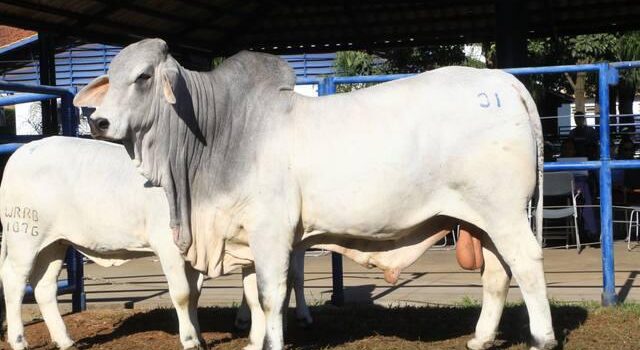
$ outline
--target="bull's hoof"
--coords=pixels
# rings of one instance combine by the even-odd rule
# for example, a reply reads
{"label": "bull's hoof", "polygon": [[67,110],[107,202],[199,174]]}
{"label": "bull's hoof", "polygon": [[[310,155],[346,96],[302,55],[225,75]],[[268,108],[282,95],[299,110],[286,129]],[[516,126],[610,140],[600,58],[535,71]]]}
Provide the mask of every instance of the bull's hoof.
{"label": "bull's hoof", "polygon": [[234,323],[236,329],[243,331],[247,330],[250,328],[251,322],[250,320],[240,319],[236,319]]}
{"label": "bull's hoof", "polygon": [[530,350],[551,350],[555,349],[558,345],[557,340],[556,342],[555,338],[550,338],[552,339],[547,339],[543,341],[538,341],[530,347]]}
{"label": "bull's hoof", "polygon": [[191,347],[184,350],[207,350],[207,349],[206,345],[198,345]]}
{"label": "bull's hoof", "polygon": [[262,350],[262,347],[259,347],[255,345],[251,344],[248,345],[243,348],[243,350]]}
{"label": "bull's hoof", "polygon": [[467,342],[466,347],[471,350],[484,350],[489,349],[494,345],[494,341],[493,339],[489,340],[483,340],[475,338],[473,338]]}
{"label": "bull's hoof", "polygon": [[307,329],[311,329],[311,328],[313,324],[313,320],[309,317],[303,317],[301,318],[297,318],[297,324],[299,328],[307,330]]}

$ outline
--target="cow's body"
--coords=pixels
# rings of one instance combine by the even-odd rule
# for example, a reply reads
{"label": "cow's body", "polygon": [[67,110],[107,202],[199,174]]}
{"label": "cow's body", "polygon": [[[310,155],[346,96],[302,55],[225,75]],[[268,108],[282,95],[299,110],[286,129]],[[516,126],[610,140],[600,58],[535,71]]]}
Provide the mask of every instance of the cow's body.
{"label": "cow's body", "polygon": [[273,56],[244,52],[230,58],[209,74],[184,71],[166,52],[166,45],[158,40],[148,40],[126,47],[113,62],[108,77],[99,78],[76,97],[76,104],[98,106],[92,118],[96,136],[124,140],[130,147],[130,153],[150,182],[164,187],[170,200],[174,240],[195,268],[214,276],[246,261],[255,259],[259,288],[267,325],[265,346],[279,349],[283,347],[281,315],[290,250],[294,247],[321,244],[347,254],[363,264],[379,266],[393,278],[457,222],[464,221],[484,235],[483,310],[470,348],[482,348],[493,342],[508,285],[507,265],[518,280],[530,313],[534,349],[555,345],[542,267],[542,255],[529,226],[525,209],[541,178],[541,132],[535,104],[520,82],[504,72],[457,67],[445,68],[348,94],[310,99],[293,93],[294,76],[286,64]]}

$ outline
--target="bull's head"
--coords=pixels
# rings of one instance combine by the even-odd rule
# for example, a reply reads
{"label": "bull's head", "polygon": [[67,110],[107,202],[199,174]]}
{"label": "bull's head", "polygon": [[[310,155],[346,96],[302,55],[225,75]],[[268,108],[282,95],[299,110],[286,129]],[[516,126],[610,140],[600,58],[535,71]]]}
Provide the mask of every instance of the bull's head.
{"label": "bull's head", "polygon": [[[97,108],[88,120],[93,137],[116,140],[120,140],[131,137],[130,133],[146,129],[153,121],[155,108],[153,104],[164,103],[175,104],[176,100],[174,91],[179,74],[179,65],[168,53],[167,43],[160,39],[146,39],[126,47],[113,59],[107,75],[103,75],[95,79],[78,93],[74,99],[74,105],[78,107],[92,107]],[[159,97],[165,101],[158,101]]]}

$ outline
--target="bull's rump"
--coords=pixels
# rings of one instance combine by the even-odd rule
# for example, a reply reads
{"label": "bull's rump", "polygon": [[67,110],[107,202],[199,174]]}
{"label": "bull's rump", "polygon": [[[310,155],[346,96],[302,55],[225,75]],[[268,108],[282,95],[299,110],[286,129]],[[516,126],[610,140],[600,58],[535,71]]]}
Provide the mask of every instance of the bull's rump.
{"label": "bull's rump", "polygon": [[500,71],[450,67],[348,94],[315,99],[302,99],[296,111],[294,161],[302,198],[302,216],[305,224],[315,230],[367,236],[375,235],[384,236],[413,226],[436,214],[443,214],[474,222],[478,215],[472,208],[484,200],[492,199],[517,208],[524,208],[535,184],[536,150],[529,114],[515,86],[520,83],[513,77]]}

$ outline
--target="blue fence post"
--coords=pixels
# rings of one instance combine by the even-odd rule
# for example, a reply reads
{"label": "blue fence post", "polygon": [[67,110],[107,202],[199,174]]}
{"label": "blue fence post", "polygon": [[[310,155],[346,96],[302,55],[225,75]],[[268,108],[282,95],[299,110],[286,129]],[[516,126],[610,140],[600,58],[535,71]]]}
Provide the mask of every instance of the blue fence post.
{"label": "blue fence post", "polygon": [[[331,304],[338,306],[342,306],[344,303],[344,294],[343,271],[343,264],[342,257],[339,253],[332,252],[331,256],[332,266],[332,287]],[[318,95],[321,96],[328,95],[336,93],[336,83],[334,77],[324,77],[318,86]]]}
{"label": "blue fence post", "polygon": [[[74,248],[70,246],[67,258],[67,274],[68,284],[73,286],[72,299],[72,312],[78,312],[86,310],[86,295],[84,289],[84,275],[83,256]],[[61,122],[62,126],[63,136],[78,136],[78,127],[77,110],[72,103],[74,94],[69,92],[61,95],[62,118]]]}
{"label": "blue fence post", "polygon": [[603,275],[603,281],[602,304],[605,306],[615,305],[617,301],[617,297],[615,291],[615,274],[613,244],[612,201],[610,157],[609,98],[609,83],[614,80],[610,78],[609,63],[600,63],[598,73],[599,104],[600,106],[600,158],[601,166],[599,171],[601,232],[602,265]]}

